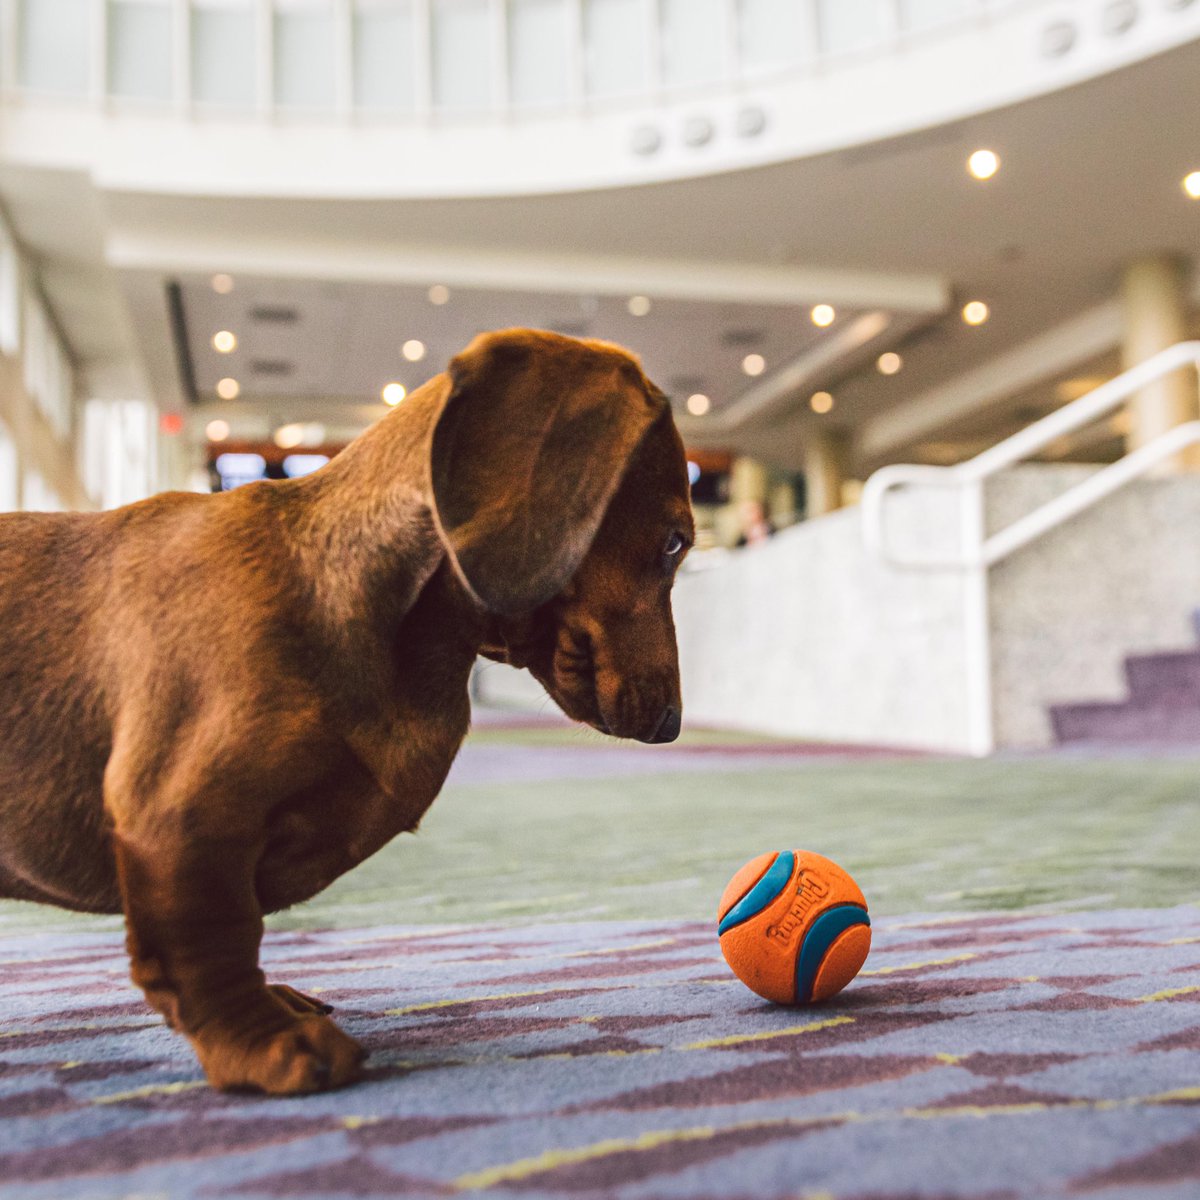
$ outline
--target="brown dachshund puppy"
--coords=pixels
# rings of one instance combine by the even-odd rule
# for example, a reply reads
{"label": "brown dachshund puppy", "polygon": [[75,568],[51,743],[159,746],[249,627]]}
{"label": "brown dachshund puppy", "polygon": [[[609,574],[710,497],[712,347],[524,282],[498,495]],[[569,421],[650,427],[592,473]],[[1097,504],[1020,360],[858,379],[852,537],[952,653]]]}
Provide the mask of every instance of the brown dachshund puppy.
{"label": "brown dachshund puppy", "polygon": [[94,912],[125,912],[133,979],[171,1026],[188,1036],[212,1085],[290,1094],[343,1084],[355,1077],[364,1054],[313,999],[265,981],[257,963],[264,914],[304,901],[419,821],[437,794],[469,726],[468,677],[479,652],[530,669],[570,716],[616,736],[663,743],[679,732],[681,705],[670,593],[676,568],[693,539],[684,453],[666,401],[629,354],[611,345],[516,329],[482,337],[321,471],[296,481],[258,483],[222,495],[167,494],[101,514],[13,514],[0,518],[0,894]]}

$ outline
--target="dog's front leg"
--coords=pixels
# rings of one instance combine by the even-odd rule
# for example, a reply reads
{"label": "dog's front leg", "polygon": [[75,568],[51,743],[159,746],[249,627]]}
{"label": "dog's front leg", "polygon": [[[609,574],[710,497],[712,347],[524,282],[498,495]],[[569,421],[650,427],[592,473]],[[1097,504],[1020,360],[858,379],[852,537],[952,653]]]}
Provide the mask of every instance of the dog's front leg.
{"label": "dog's front leg", "polygon": [[133,978],[168,1023],[189,1038],[212,1085],[221,1089],[250,1088],[280,1095],[343,1085],[355,1077],[364,1055],[360,1047],[320,1011],[308,1011],[267,986],[257,962],[264,922],[252,883],[261,843],[246,832],[199,829],[208,823],[193,809],[160,813],[149,829],[144,821],[117,822],[114,846],[125,911]]}

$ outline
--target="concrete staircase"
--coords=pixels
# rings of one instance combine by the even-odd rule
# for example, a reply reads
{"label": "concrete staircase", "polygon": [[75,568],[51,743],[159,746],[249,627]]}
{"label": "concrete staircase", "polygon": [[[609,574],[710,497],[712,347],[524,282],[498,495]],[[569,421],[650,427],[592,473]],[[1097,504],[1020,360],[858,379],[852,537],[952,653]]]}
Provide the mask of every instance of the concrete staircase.
{"label": "concrete staircase", "polygon": [[[1129,699],[1119,702],[1073,703],[1053,705],[1050,709],[1050,717],[1056,742],[1060,744],[1080,743],[1200,745],[1200,648],[1188,650],[1131,655],[1124,660]],[[1193,613],[1193,626],[1200,644],[1200,609]]]}

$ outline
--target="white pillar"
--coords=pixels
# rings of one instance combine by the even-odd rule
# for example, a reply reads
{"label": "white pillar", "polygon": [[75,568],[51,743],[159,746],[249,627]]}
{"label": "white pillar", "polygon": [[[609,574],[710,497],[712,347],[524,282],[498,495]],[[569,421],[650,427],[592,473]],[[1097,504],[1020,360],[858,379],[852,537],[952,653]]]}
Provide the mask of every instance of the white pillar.
{"label": "white pillar", "polygon": [[[1170,255],[1156,255],[1137,260],[1127,266],[1122,281],[1124,324],[1123,369],[1135,366],[1156,353],[1188,338],[1187,271],[1184,262]],[[1182,370],[1147,386],[1131,399],[1129,407],[1130,421],[1128,449],[1138,448],[1180,424],[1200,417],[1200,397],[1194,372]],[[1200,466],[1200,458],[1194,449],[1166,469],[1178,470],[1190,465]]]}

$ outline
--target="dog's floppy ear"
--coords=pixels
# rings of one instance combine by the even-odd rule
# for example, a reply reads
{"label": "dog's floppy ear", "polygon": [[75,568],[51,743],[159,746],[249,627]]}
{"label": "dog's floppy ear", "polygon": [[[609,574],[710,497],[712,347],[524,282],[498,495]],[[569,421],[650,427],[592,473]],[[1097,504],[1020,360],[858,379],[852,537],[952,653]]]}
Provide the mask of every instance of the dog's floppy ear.
{"label": "dog's floppy ear", "polygon": [[451,389],[431,440],[431,478],[434,503],[442,535],[465,583],[488,610],[503,614],[530,611],[563,590],[590,547],[628,461],[650,426],[667,410],[665,398],[650,393],[635,362],[622,353],[551,335],[510,332],[478,338],[450,364]]}

